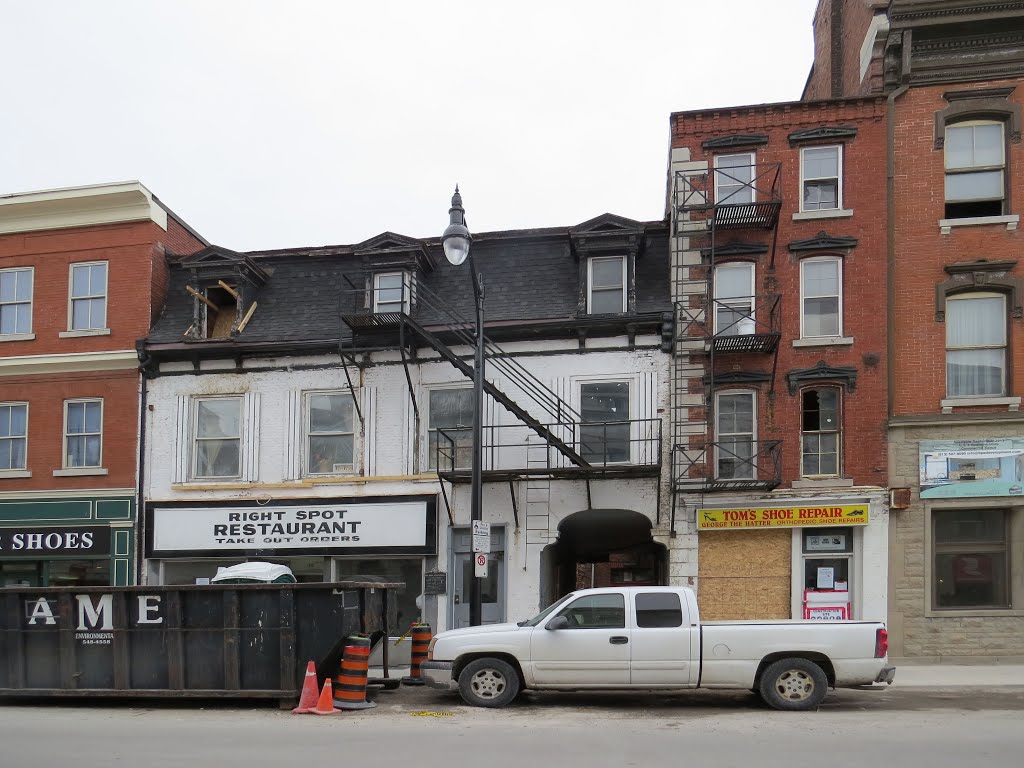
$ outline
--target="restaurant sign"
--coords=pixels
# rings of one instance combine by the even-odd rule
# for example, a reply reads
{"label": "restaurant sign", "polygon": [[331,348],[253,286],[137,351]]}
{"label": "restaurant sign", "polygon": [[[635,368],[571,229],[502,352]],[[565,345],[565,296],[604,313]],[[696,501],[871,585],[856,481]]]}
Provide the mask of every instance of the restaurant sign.
{"label": "restaurant sign", "polygon": [[844,505],[816,505],[781,507],[750,507],[723,509],[698,509],[697,514],[698,529],[703,530],[727,529],[784,528],[831,526],[867,525],[869,518],[869,504],[846,504]]}

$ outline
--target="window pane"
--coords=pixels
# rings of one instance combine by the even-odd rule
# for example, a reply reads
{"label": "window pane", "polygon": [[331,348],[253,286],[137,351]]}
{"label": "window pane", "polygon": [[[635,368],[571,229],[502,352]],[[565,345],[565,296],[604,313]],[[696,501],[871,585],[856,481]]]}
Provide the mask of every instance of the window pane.
{"label": "window pane", "polygon": [[309,432],[353,432],[353,414],[352,399],[350,395],[334,394],[316,394],[309,397]]}
{"label": "window pane", "polygon": [[715,161],[715,168],[716,202],[720,203],[737,204],[750,203],[753,199],[753,155],[746,153],[742,154],[718,156]]}
{"label": "window pane", "polygon": [[611,290],[594,290],[591,294],[591,301],[590,314],[619,313],[623,312],[623,292],[620,288]]}
{"label": "window pane", "polygon": [[591,260],[591,287],[596,288],[622,287],[623,281],[623,258],[596,258]]}
{"label": "window pane", "polygon": [[815,210],[829,210],[838,208],[838,181],[823,180],[825,181],[809,181],[804,183],[804,210],[808,211]]}
{"label": "window pane", "polygon": [[601,628],[625,628],[625,612],[624,599],[621,594],[601,594],[583,597],[574,601],[557,615],[567,617],[570,629]]}
{"label": "window pane", "polygon": [[432,469],[465,469],[471,467],[472,455],[472,430],[458,430],[445,428],[443,436],[439,431],[433,430],[429,432],[428,459],[428,466]]}
{"label": "window pane", "polygon": [[29,333],[31,329],[31,304],[20,304],[15,307],[16,312],[15,333]]}
{"label": "window pane", "polygon": [[468,388],[458,389],[431,390],[429,401],[429,423],[431,429],[463,427],[471,428],[473,416],[473,390]]}
{"label": "window pane", "polygon": [[17,333],[17,307],[12,305],[8,305],[0,307],[0,333],[5,334],[12,334]]}
{"label": "window pane", "polygon": [[1004,510],[938,510],[933,512],[933,525],[936,544],[1003,544],[1006,539],[1006,514]]}
{"label": "window pane", "polygon": [[342,436],[310,436],[309,441],[309,465],[308,472],[313,473],[329,473],[342,470],[350,469],[353,464],[353,436],[349,435]]}
{"label": "window pane", "polygon": [[74,402],[67,405],[67,430],[68,434],[81,434],[84,430],[85,420],[84,403]]}
{"label": "window pane", "polygon": [[754,267],[750,264],[719,266],[715,271],[715,281],[714,292],[715,298],[721,299],[752,296],[753,274]]}
{"label": "window pane", "polygon": [[93,329],[101,329],[106,327],[106,298],[97,298],[89,300],[90,308],[90,323],[89,327]]}
{"label": "window pane", "polygon": [[975,552],[966,551],[957,553],[938,553],[935,557],[935,587],[936,607],[943,608],[999,607],[1008,607],[1007,576],[1007,561],[1005,552]]}
{"label": "window pane", "polygon": [[90,267],[90,293],[94,296],[104,295],[106,293],[107,275],[107,264],[97,264]]}
{"label": "window pane", "polygon": [[970,173],[947,174],[945,178],[945,197],[947,201],[952,202],[976,200],[995,200],[1002,199],[1004,195],[1003,174],[1001,170]]}
{"label": "window pane", "polygon": [[753,441],[749,438],[727,438],[718,440],[717,460],[717,477],[726,479],[735,478],[740,479],[754,477],[753,448]]}
{"label": "window pane", "polygon": [[828,431],[838,429],[838,391],[834,389],[821,389],[819,390],[806,390],[803,394],[803,431]]}
{"label": "window pane", "polygon": [[719,395],[718,400],[718,432],[724,434],[753,434],[753,396],[743,393]]}
{"label": "window pane", "polygon": [[85,436],[81,435],[69,435],[67,439],[67,449],[66,466],[71,468],[86,467],[95,467],[100,465],[100,437],[96,435]]}
{"label": "window pane", "polygon": [[72,330],[83,330],[89,328],[89,304],[87,300],[77,299],[72,301]]}
{"label": "window pane", "polygon": [[9,406],[0,406],[0,437],[9,437],[12,435],[11,424],[13,407]]}
{"label": "window pane", "polygon": [[803,266],[804,297],[838,296],[839,291],[839,260],[825,260],[823,261],[805,261]]}
{"label": "window pane", "polygon": [[948,347],[960,347],[1002,345],[1006,344],[1006,319],[1005,300],[1002,296],[952,299],[946,301],[946,326]]}
{"label": "window pane", "polygon": [[200,477],[235,477],[239,475],[239,440],[203,440],[196,443],[196,474]]}
{"label": "window pane", "polygon": [[716,318],[715,329],[716,333],[722,336],[735,336],[753,334],[755,330],[755,321],[753,315],[753,308],[750,301],[730,300],[728,304],[717,303],[715,307],[716,311]]}
{"label": "window pane", "polygon": [[25,453],[26,441],[23,437],[13,439],[0,439],[0,469],[12,470],[13,469],[25,469],[26,465],[26,457]]}
{"label": "window pane", "polygon": [[403,299],[403,274],[397,274],[380,275],[376,276],[377,285],[376,295],[376,299],[379,305],[383,303],[401,303]]}
{"label": "window pane", "polygon": [[638,593],[635,598],[635,603],[638,627],[650,627],[654,628],[677,627],[682,625],[682,610],[678,595],[674,593]]}
{"label": "window pane", "polygon": [[804,300],[804,335],[809,337],[826,336],[838,336],[840,331],[839,324],[839,300],[837,296],[832,298],[809,298]]}
{"label": "window pane", "polygon": [[74,266],[72,269],[72,297],[83,297],[90,295],[90,270],[88,266]]}
{"label": "window pane", "polygon": [[804,151],[804,179],[816,179],[834,177],[838,177],[839,169],[839,147],[827,147],[823,148],[808,149]]}
{"label": "window pane", "polygon": [[976,350],[948,350],[946,358],[947,393],[950,397],[997,396],[1004,394],[1005,351],[1001,349],[978,349]]}
{"label": "window pane", "polygon": [[101,431],[101,414],[102,408],[100,402],[83,403],[84,409],[84,424],[86,432],[95,433]]}
{"label": "window pane", "polygon": [[17,290],[17,282],[18,272],[6,271],[8,272],[0,272],[0,301],[9,302],[16,300]]}
{"label": "window pane", "polygon": [[945,169],[973,167],[973,128],[969,126],[951,126],[946,129],[945,140]]}
{"label": "window pane", "polygon": [[27,406],[21,405],[19,406],[14,406],[8,409],[9,415],[9,434],[13,436],[25,436],[27,433]]}
{"label": "window pane", "polygon": [[197,436],[202,438],[217,437],[238,437],[240,433],[240,411],[241,401],[237,399],[217,399],[215,400],[199,400],[198,405],[197,423],[198,425]]}
{"label": "window pane", "polygon": [[997,166],[1003,164],[1003,133],[1001,123],[973,126],[974,151],[973,166]]}

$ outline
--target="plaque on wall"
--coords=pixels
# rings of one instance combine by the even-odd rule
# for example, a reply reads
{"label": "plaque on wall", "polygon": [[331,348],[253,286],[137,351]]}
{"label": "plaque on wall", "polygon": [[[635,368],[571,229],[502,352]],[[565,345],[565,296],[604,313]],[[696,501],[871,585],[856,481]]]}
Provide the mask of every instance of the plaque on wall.
{"label": "plaque on wall", "polygon": [[447,591],[447,574],[444,572],[427,572],[424,577],[424,594],[429,595],[444,595]]}

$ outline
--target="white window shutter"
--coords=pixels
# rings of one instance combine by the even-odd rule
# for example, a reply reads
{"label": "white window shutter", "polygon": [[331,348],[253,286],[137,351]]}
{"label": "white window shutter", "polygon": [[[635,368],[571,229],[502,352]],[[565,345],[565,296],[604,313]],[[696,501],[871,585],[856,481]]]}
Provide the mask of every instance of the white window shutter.
{"label": "white window shutter", "polygon": [[286,422],[285,426],[286,442],[284,456],[283,478],[287,481],[301,479],[303,471],[302,463],[305,451],[304,444],[305,428],[304,430],[303,393],[298,389],[293,389],[286,394]]}
{"label": "white window shutter", "polygon": [[176,399],[176,416],[174,454],[174,477],[173,482],[178,484],[187,482],[189,478],[189,464],[191,452],[191,398],[187,395],[178,395]]}
{"label": "white window shutter", "polygon": [[[362,416],[362,425],[361,434],[356,435],[356,440],[361,440],[363,454],[362,458],[363,472],[364,476],[373,476],[377,474],[376,463],[375,428],[375,417],[377,392],[375,387],[364,387],[354,392],[354,397],[358,397]],[[358,450],[359,442],[353,447]]]}
{"label": "white window shutter", "polygon": [[254,482],[258,481],[260,430],[260,403],[261,397],[259,392],[248,392],[243,397],[243,421],[244,425],[242,453],[242,480],[246,482]]}

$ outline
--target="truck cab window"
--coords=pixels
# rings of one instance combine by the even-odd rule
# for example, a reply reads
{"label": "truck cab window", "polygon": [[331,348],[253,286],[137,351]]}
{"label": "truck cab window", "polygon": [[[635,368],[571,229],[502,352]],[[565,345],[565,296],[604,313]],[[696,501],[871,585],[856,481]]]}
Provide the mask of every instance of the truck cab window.
{"label": "truck cab window", "polygon": [[568,618],[569,629],[604,628],[625,628],[625,608],[623,594],[598,594],[579,598],[571,603],[557,615]]}
{"label": "truck cab window", "polygon": [[642,628],[659,628],[680,627],[683,622],[682,610],[678,594],[669,592],[662,593],[637,593],[635,602],[637,627]]}

